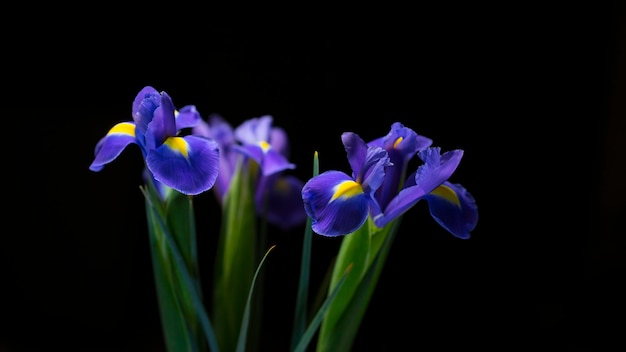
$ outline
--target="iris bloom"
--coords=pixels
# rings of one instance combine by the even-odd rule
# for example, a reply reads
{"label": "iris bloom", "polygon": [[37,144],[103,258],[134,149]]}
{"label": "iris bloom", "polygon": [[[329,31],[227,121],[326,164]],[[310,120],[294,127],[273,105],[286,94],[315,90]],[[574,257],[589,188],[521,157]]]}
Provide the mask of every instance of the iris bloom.
{"label": "iris bloom", "polygon": [[190,135],[178,136],[181,129],[194,126],[201,118],[194,105],[188,105],[177,111],[168,93],[158,91],[150,86],[146,86],[137,95],[132,104],[132,121],[117,123],[97,144],[95,150],[95,158],[89,168],[93,171],[100,171],[107,164],[117,158],[128,145],[135,144],[140,148],[148,171],[155,180],[186,195],[195,195],[210,189],[215,183],[218,172],[219,150],[216,142],[206,137]]}
{"label": "iris bloom", "polygon": [[[343,133],[342,139],[352,171],[352,177],[340,171],[327,171],[309,180],[301,191],[307,214],[311,217],[313,230],[320,235],[329,236],[345,235],[356,231],[367,220],[368,214],[378,228],[382,228],[402,215],[422,199],[428,202],[431,215],[439,224],[455,236],[467,239],[477,223],[477,208],[473,197],[460,185],[447,182],[458,166],[463,155],[463,150],[454,150],[441,154],[440,148],[431,146],[431,140],[396,122],[392,126],[389,134],[366,144],[359,136],[351,132]],[[407,166],[413,155],[417,155],[424,163],[406,179]]]}
{"label": "iris bloom", "polygon": [[[284,171],[295,168],[295,164],[288,161],[289,147],[287,134],[283,129],[272,125],[274,119],[268,115],[247,120],[233,130],[231,126],[218,114],[213,114],[208,118],[208,123],[202,120],[193,128],[192,133],[202,135],[214,139],[218,142],[220,150],[220,172],[214,189],[221,203],[227,191],[237,167],[238,157],[247,160],[252,160],[258,167],[259,172],[255,181],[255,206],[259,215],[264,216],[268,222],[285,229],[289,229],[301,224],[306,220],[306,214],[303,209],[301,196],[300,192],[304,183],[293,175],[287,175]],[[247,161],[241,167],[248,167]]]}

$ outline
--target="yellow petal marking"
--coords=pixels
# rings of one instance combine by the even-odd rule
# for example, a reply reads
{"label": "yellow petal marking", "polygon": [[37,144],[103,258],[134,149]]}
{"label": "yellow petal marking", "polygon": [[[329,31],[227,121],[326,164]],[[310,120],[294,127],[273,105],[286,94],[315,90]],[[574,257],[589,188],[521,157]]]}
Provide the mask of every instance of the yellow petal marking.
{"label": "yellow petal marking", "polygon": [[262,148],[263,152],[267,152],[270,148],[270,144],[269,143],[265,141],[260,141],[262,142],[259,142],[260,147]]}
{"label": "yellow petal marking", "polygon": [[121,134],[128,135],[133,137],[137,136],[135,134],[135,126],[133,123],[127,122],[123,122],[117,124],[111,128],[107,134],[107,135],[116,134]]}
{"label": "yellow petal marking", "polygon": [[403,138],[404,137],[398,137],[394,143],[393,147],[394,149],[397,148],[398,145],[402,142]]}
{"label": "yellow petal marking", "polygon": [[178,152],[184,156],[186,159],[188,156],[189,146],[185,140],[181,137],[170,137],[165,140],[164,144],[168,146],[171,149]]}
{"label": "yellow petal marking", "polygon": [[354,181],[350,180],[349,181],[345,181],[341,183],[335,187],[333,195],[330,201],[334,201],[338,198],[348,198],[363,193],[363,190],[360,184]]}
{"label": "yellow petal marking", "polygon": [[450,202],[454,203],[458,206],[460,207],[460,201],[458,198],[456,193],[449,187],[444,185],[441,185],[431,192],[431,194],[441,197],[445,199]]}

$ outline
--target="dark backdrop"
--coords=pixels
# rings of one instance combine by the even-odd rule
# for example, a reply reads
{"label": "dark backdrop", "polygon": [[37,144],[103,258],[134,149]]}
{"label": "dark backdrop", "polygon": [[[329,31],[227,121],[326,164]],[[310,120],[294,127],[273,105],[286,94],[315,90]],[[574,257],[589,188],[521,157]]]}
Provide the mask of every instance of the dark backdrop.
{"label": "dark backdrop", "polygon": [[[0,254],[3,279],[0,350],[163,351],[139,178],[142,164],[138,150],[130,148],[98,174],[88,170],[96,142],[117,122],[130,119],[131,100],[145,84],[170,93],[177,107],[194,103],[202,114],[219,113],[235,125],[247,119],[268,114],[289,133],[296,175],[304,180],[310,178],[313,152],[319,151],[321,170],[350,170],[340,139],[341,132],[354,131],[367,140],[387,133],[392,122],[398,121],[429,137],[444,150],[462,148],[466,153],[451,181],[462,183],[474,196],[479,206],[479,224],[468,241],[454,238],[436,225],[421,202],[407,214],[391,251],[355,345],[355,350],[387,350],[402,346],[515,347],[547,340],[563,345],[612,341],[623,346],[625,247],[622,219],[625,209],[624,169],[626,96],[623,6],[607,3],[575,7],[428,7],[315,16],[309,21],[297,15],[247,18],[235,24],[208,10],[158,9],[157,14],[78,9],[78,15],[24,18],[20,25],[36,29],[18,37],[8,30],[4,68],[6,100],[5,134],[11,138],[5,169],[9,209]],[[268,239],[278,246],[265,265],[268,286],[262,350],[288,350],[303,230],[286,233],[273,232]],[[208,286],[219,211],[211,195],[196,197],[201,266]],[[339,241],[315,236],[313,244],[313,282],[319,282]]]}

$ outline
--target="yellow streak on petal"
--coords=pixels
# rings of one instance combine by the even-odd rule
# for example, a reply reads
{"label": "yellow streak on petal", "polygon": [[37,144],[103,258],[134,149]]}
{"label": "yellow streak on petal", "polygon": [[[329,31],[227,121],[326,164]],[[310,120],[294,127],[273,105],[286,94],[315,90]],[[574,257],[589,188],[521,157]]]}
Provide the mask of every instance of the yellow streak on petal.
{"label": "yellow streak on petal", "polygon": [[262,142],[259,142],[260,147],[262,148],[263,152],[267,152],[270,148],[270,144],[269,143],[265,141],[260,141]]}
{"label": "yellow streak on petal", "polygon": [[441,197],[455,204],[460,207],[460,201],[458,198],[456,193],[449,187],[444,185],[441,185],[431,192],[431,194]]}
{"label": "yellow streak on petal", "polygon": [[165,144],[171,149],[180,153],[186,158],[188,157],[188,153],[189,147],[186,141],[181,137],[170,137],[165,140],[164,144]]}
{"label": "yellow streak on petal", "polygon": [[404,137],[398,137],[394,143],[393,147],[394,149],[397,148],[398,145],[402,142],[403,138]]}
{"label": "yellow streak on petal", "polygon": [[336,199],[341,197],[343,198],[347,198],[363,193],[363,190],[360,184],[354,181],[350,180],[349,181],[345,181],[336,186],[334,190],[334,193],[330,201],[334,201]]}
{"label": "yellow streak on petal", "polygon": [[111,128],[107,134],[107,135],[116,134],[122,134],[131,136],[135,137],[135,126],[133,123],[127,122],[123,122],[117,124]]}

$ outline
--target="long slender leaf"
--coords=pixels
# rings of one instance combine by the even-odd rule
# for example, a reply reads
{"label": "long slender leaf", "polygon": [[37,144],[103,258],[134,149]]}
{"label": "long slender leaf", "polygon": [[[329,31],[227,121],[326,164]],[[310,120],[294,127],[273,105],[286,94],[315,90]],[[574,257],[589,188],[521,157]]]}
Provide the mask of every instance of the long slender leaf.
{"label": "long slender leaf", "polygon": [[[183,259],[197,291],[201,296],[202,293],[197,255],[197,251],[194,212],[192,198],[179,192],[172,190],[166,197],[165,205],[166,223]],[[181,282],[180,276],[177,272],[173,277],[179,290],[181,302],[188,326],[200,351],[205,350],[202,329],[195,310],[193,300],[187,287],[184,282]]]}
{"label": "long slender leaf", "polygon": [[367,270],[370,254],[370,237],[368,226],[364,225],[359,229],[352,233],[344,236],[333,269],[329,291],[333,290],[348,266],[353,267],[336,298],[331,305],[321,325],[318,340],[318,351],[323,351],[326,345],[325,341],[329,339],[328,335],[333,334],[334,327],[346,308],[350,302],[364,274]]}
{"label": "long slender leaf", "polygon": [[323,319],[324,315],[336,297],[338,293],[343,285],[348,273],[352,270],[352,266],[348,266],[344,274],[328,297],[326,299],[312,320],[308,327],[299,340],[297,345],[293,348],[293,352],[303,352],[305,351]]}
{"label": "long slender leaf", "polygon": [[237,352],[244,352],[245,350],[247,335],[249,321],[250,317],[251,303],[253,295],[254,289],[255,284],[261,268],[265,261],[268,255],[276,246],[274,245],[269,248],[263,257],[256,270],[248,294],[244,314],[238,340],[237,347]]}
{"label": "long slender leaf", "polygon": [[[200,295],[192,278],[185,264],[185,261],[178,248],[162,217],[158,213],[157,208],[153,202],[154,198],[150,196],[146,190],[142,188],[146,201],[146,206],[150,213],[150,226],[163,236],[159,239],[164,241],[171,255],[173,265],[181,275],[182,279],[188,290],[196,313],[203,329],[204,335],[211,351],[218,352],[217,341],[212,326],[205,309]],[[188,347],[192,350],[196,350],[198,348],[191,342]],[[183,351],[188,349],[180,349],[176,347],[171,351]],[[185,326],[188,323],[184,322]]]}
{"label": "long slender leaf", "polygon": [[182,309],[176,296],[176,290],[174,286],[174,280],[171,279],[171,263],[167,260],[167,256],[162,255],[161,244],[163,235],[160,230],[161,227],[156,219],[158,216],[157,211],[151,206],[149,201],[146,199],[146,212],[148,224],[151,253],[155,283],[162,329],[163,334],[168,351],[187,351],[192,350],[193,339],[185,321],[185,317]]}
{"label": "long slender leaf", "polygon": [[337,315],[331,328],[329,328],[323,338],[318,340],[317,351],[349,351],[352,347],[355,338],[366,310],[377,283],[399,225],[399,219],[381,230],[376,236],[383,235],[384,240],[381,244],[379,249],[369,265],[367,270],[357,286],[350,300],[343,308],[341,312],[335,312]]}
{"label": "long slender leaf", "polygon": [[[291,345],[293,349],[304,333],[306,324],[307,314],[306,308],[308,301],[308,297],[310,270],[311,245],[312,239],[312,221],[310,217],[307,217],[305,228],[301,261],[301,269],[295,309],[295,314],[293,328]],[[313,169],[313,178],[319,174],[319,162],[318,153],[314,152]]]}
{"label": "long slender leaf", "polygon": [[236,347],[247,298],[247,294],[254,275],[258,253],[257,248],[256,211],[254,201],[251,170],[239,161],[223,204],[221,231],[216,254],[213,305],[213,319],[220,349],[224,351],[234,351]]}

